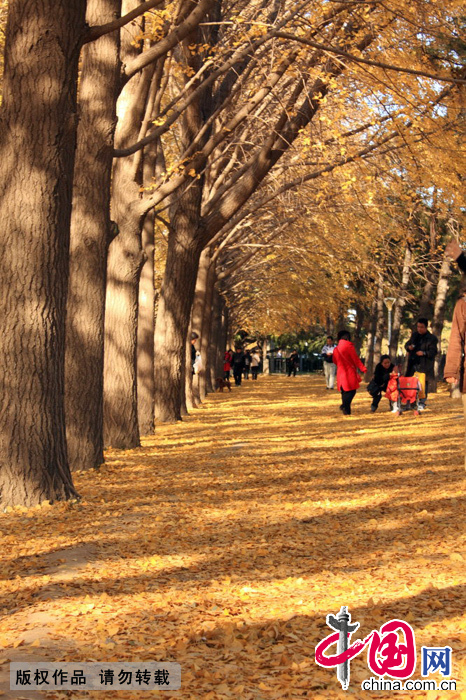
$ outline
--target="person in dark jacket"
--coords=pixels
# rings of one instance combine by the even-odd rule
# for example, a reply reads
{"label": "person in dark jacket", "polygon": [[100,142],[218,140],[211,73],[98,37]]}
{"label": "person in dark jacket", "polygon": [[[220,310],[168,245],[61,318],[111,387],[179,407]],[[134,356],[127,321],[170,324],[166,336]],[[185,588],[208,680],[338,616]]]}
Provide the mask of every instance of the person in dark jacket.
{"label": "person in dark jacket", "polygon": [[369,390],[372,397],[371,412],[375,412],[377,409],[383,394],[386,391],[390,376],[394,366],[388,355],[382,355],[379,363],[375,366],[374,375],[368,387]]}
{"label": "person in dark jacket", "polygon": [[293,372],[293,377],[296,377],[296,373],[299,366],[299,357],[297,352],[293,351],[290,356],[287,360],[288,372],[288,376],[289,378]]}
{"label": "person in dark jacket", "polygon": [[251,364],[251,354],[249,349],[245,352],[244,359],[244,379],[247,380],[249,379],[249,375]]}
{"label": "person in dark jacket", "polygon": [[192,373],[194,376],[194,365],[196,358],[196,349],[195,345],[197,340],[198,340],[199,336],[196,332],[192,332],[191,335],[191,361]]}
{"label": "person in dark jacket", "polygon": [[232,361],[233,374],[235,381],[235,386],[240,386],[242,381],[242,375],[244,368],[244,353],[240,347],[238,347],[233,354]]}
{"label": "person in dark jacket", "polygon": [[437,337],[428,331],[428,321],[424,318],[418,318],[416,329],[405,345],[405,348],[408,352],[408,362],[406,374],[407,377],[413,376],[416,371],[426,375],[425,398],[419,400],[419,407],[421,411],[425,408],[428,392],[428,382],[434,380],[434,363],[437,352],[438,341]]}

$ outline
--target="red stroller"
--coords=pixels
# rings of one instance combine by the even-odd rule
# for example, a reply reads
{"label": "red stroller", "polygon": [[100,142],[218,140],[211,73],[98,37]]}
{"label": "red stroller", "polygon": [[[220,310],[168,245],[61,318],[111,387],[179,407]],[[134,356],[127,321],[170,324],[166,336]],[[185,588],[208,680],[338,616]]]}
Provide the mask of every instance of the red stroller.
{"label": "red stroller", "polygon": [[422,387],[418,378],[414,376],[410,377],[401,376],[395,367],[387,386],[386,396],[391,402],[395,403],[398,410],[398,417],[406,410],[413,409],[414,415],[419,416],[419,395]]}

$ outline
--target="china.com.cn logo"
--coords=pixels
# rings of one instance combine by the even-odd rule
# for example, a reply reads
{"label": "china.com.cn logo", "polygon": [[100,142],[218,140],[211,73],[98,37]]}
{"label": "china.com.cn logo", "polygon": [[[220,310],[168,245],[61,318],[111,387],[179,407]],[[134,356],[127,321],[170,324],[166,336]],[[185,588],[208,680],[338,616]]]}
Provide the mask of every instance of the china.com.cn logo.
{"label": "china.com.cn logo", "polygon": [[[398,619],[393,619],[383,624],[380,630],[373,630],[363,639],[350,644],[351,636],[359,627],[359,622],[352,623],[350,614],[347,607],[343,606],[337,615],[327,614],[326,623],[335,631],[315,646],[315,661],[324,668],[337,668],[337,677],[344,690],[348,689],[350,678],[350,661],[367,647],[367,661],[370,671],[377,677],[364,681],[361,687],[365,690],[417,690],[425,689],[456,690],[456,680],[441,680],[438,685],[434,680],[408,681],[416,669],[416,647],[414,630],[409,623]],[[445,677],[451,675],[451,647],[426,647],[421,648],[422,675],[424,679],[432,673],[438,672]],[[337,653],[332,655],[325,653],[333,644],[337,645]],[[393,681],[383,679],[388,675]]]}

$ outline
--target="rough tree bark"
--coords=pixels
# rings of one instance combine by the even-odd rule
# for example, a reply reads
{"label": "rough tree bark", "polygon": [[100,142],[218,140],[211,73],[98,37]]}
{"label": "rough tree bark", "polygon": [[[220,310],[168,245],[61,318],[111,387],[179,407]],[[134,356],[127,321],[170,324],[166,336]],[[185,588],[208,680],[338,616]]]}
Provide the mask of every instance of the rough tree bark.
{"label": "rough tree bark", "polygon": [[[186,389],[186,345],[200,256],[206,241],[205,229],[201,216],[201,208],[204,179],[202,174],[180,187],[169,207],[170,225],[166,265],[160,295],[155,334],[155,417],[158,422],[172,422],[181,420],[185,405]],[[193,100],[181,117],[181,147],[185,151],[198,135],[212,109],[210,90],[206,90],[204,94]],[[181,42],[179,55],[182,62],[196,71],[200,68],[200,57],[188,48],[200,38],[197,28],[189,37]],[[208,139],[208,129],[203,138]]]}
{"label": "rough tree bark", "polygon": [[200,391],[201,400],[203,401],[207,393],[213,391],[210,375],[209,356],[209,350],[212,340],[213,297],[216,281],[215,264],[211,263],[208,270],[205,299],[204,298],[201,338],[201,355],[205,364],[203,373],[201,374]]}
{"label": "rough tree bark", "polygon": [[[207,282],[211,260],[210,248],[206,247],[201,253],[197,275],[191,317],[191,330],[199,336],[197,343],[202,356],[203,325],[203,318],[204,308],[207,290]],[[204,398],[201,395],[201,378],[202,374],[197,374],[192,379],[192,387],[193,401],[194,405],[200,404]]]}
{"label": "rough tree bark", "polygon": [[199,224],[201,189],[195,184],[178,196],[175,204],[171,206],[170,219],[171,223],[165,271],[160,295],[156,322],[154,351],[155,359],[155,417],[158,422],[174,422],[182,418],[181,414],[186,365],[186,341],[200,255],[203,247],[203,241],[200,235],[193,235]]}
{"label": "rough tree bark", "polygon": [[[108,257],[107,271],[104,364],[104,445],[123,449],[129,449],[140,445],[137,403],[137,332],[139,281],[141,270],[145,260],[141,240],[144,217],[139,198],[138,156],[116,160],[113,173],[111,209],[113,218],[117,223],[119,232],[110,245]],[[133,142],[137,138],[145,112],[147,98],[154,72],[154,66],[150,65],[126,83],[118,101],[117,110],[119,119],[114,142],[119,148]],[[121,55],[124,63],[137,54],[138,50],[133,44],[141,27],[136,23],[123,33]],[[129,11],[139,3],[134,0],[128,0],[123,11]]]}
{"label": "rough tree bark", "polygon": [[366,378],[368,380],[372,377],[374,366],[374,341],[376,329],[377,317],[377,297],[372,301],[370,317],[370,324],[367,336],[367,343],[365,359],[364,363],[367,369]]}
{"label": "rough tree bark", "polygon": [[224,335],[223,317],[222,308],[222,298],[217,289],[214,287],[212,307],[212,326],[211,337],[208,354],[208,368],[210,380],[210,385],[214,391],[217,377],[223,377],[223,362],[224,344],[225,340]]}
{"label": "rough tree bark", "polygon": [[137,406],[137,377],[136,373],[138,300],[139,277],[144,261],[141,240],[141,230],[142,224],[131,206],[125,212],[120,208],[120,214],[117,218],[120,232],[110,246],[107,271],[104,370],[104,445],[122,449],[129,449],[140,445]]}
{"label": "rough tree bark", "polygon": [[[442,351],[441,348],[442,333],[444,324],[446,301],[449,286],[449,282],[452,272],[452,267],[449,260],[444,255],[440,270],[436,293],[431,332],[438,337],[438,353],[435,362],[435,377],[438,379],[441,356]],[[429,391],[435,391],[431,386],[432,382],[429,382]]]}
{"label": "rough tree bark", "polygon": [[412,251],[409,245],[406,245],[403,265],[401,282],[399,287],[397,300],[394,306],[391,339],[389,350],[390,356],[395,362],[397,355],[401,324],[404,309],[407,300],[406,296],[410,277],[412,262]]}
{"label": "rough tree bark", "polygon": [[421,299],[418,312],[418,318],[425,318],[429,319],[432,317],[433,297],[437,276],[436,270],[432,269],[427,271],[427,278],[423,286]]}
{"label": "rough tree bark", "polygon": [[354,335],[354,345],[356,349],[357,354],[359,355],[361,350],[362,340],[362,331],[364,323],[365,314],[365,310],[362,304],[357,303],[355,306],[356,314],[356,325]]}
{"label": "rough tree bark", "polygon": [[376,365],[380,360],[382,343],[385,324],[384,301],[383,280],[380,276],[378,284],[376,302],[376,319],[375,336],[373,358],[373,364]]}
{"label": "rough tree bark", "polygon": [[[73,187],[73,202],[71,222],[70,267],[66,333],[65,380],[66,429],[70,467],[72,470],[93,468],[103,463],[103,380],[105,293],[107,254],[111,237],[110,214],[110,187],[114,134],[116,122],[116,103],[119,80],[119,32],[113,32],[83,47],[79,98],[80,116]],[[101,25],[111,21],[121,13],[121,0],[88,0],[86,19],[89,25]]]}
{"label": "rough tree bark", "polygon": [[154,428],[154,334],[155,328],[154,305],[155,298],[154,281],[154,217],[153,212],[149,212],[145,219],[142,236],[142,246],[146,260],[142,269],[140,278],[138,312],[137,335],[137,399],[139,431],[143,436],[152,433]]}
{"label": "rough tree bark", "polygon": [[44,500],[66,499],[76,495],[68,466],[65,433],[64,392],[64,346],[72,183],[77,125],[76,93],[80,44],[85,28],[85,0],[10,0],[6,33],[3,99],[0,115],[0,220],[2,224],[0,251],[1,271],[0,316],[2,320],[0,382],[2,397],[0,416],[0,501],[2,506],[15,505],[32,506]]}

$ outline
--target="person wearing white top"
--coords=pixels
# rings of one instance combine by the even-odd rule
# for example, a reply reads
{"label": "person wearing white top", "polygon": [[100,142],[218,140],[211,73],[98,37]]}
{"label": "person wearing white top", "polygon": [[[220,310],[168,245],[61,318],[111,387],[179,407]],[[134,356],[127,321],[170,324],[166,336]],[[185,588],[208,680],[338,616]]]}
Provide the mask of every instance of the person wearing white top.
{"label": "person wearing white top", "polygon": [[259,372],[260,361],[260,357],[258,353],[254,351],[251,357],[251,368],[252,378],[253,380],[257,380],[258,370]]}
{"label": "person wearing white top", "polygon": [[324,373],[326,381],[326,390],[333,390],[334,388],[336,372],[336,366],[333,362],[333,352],[336,346],[335,345],[332,336],[327,336],[327,341],[322,349],[321,353],[323,360],[323,365]]}

